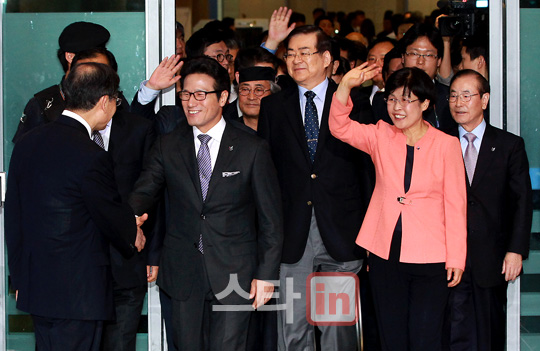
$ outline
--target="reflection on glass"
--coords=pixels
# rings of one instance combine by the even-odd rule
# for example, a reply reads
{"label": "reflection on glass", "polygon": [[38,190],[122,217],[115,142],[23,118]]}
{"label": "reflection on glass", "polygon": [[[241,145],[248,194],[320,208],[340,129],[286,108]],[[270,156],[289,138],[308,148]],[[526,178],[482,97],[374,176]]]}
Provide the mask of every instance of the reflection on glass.
{"label": "reflection on glass", "polygon": [[120,12],[145,11],[145,0],[93,0],[95,1],[82,0],[5,0],[7,13],[49,12]]}

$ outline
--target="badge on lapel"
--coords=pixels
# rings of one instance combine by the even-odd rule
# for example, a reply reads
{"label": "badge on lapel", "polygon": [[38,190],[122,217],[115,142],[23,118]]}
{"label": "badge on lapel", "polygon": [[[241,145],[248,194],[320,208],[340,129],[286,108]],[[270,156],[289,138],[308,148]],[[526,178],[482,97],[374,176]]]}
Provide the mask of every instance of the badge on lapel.
{"label": "badge on lapel", "polygon": [[233,151],[234,150],[234,146],[230,146],[228,147],[229,151]]}

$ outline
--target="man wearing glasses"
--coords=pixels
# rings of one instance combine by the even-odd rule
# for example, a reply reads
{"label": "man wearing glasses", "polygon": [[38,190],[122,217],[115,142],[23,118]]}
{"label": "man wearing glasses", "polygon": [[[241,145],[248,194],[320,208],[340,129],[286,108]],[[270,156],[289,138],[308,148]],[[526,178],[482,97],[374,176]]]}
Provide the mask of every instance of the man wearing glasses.
{"label": "man wearing glasses", "polygon": [[[423,70],[435,83],[437,99],[434,103],[434,107],[424,113],[424,119],[436,128],[445,131],[455,128],[456,124],[451,115],[447,104],[448,87],[440,83],[435,79],[444,53],[444,47],[441,35],[436,28],[425,24],[414,24],[406,33],[402,40],[405,50],[402,54],[403,67],[416,67]],[[382,119],[391,124],[392,124],[387,112],[383,96],[376,95],[373,100],[374,111],[379,111],[379,116],[374,116],[378,119]]]}
{"label": "man wearing glasses", "polygon": [[523,139],[510,133],[491,126],[483,117],[489,101],[489,83],[480,73],[467,69],[459,72],[453,77],[450,87],[449,103],[451,114],[460,127],[454,129],[454,135],[460,138],[467,175],[468,216],[467,254],[466,267],[460,284],[452,289],[449,300],[450,320],[450,350],[483,350],[504,351],[506,342],[505,314],[507,283],[515,280],[522,270],[522,260],[528,257],[532,214],[532,194],[528,162]]}
{"label": "man wearing glasses", "polygon": [[[258,127],[258,133],[269,142],[272,155],[278,171],[283,199],[285,222],[283,252],[280,269],[280,303],[286,303],[286,294],[301,293],[302,298],[293,302],[293,320],[287,317],[288,311],[278,311],[278,350],[315,350],[315,328],[308,323],[306,316],[306,279],[312,272],[347,272],[355,274],[361,269],[362,261],[355,240],[361,225],[371,191],[371,183],[367,174],[368,165],[365,154],[333,137],[330,133],[328,125],[328,115],[333,94],[338,86],[326,77],[326,69],[331,63],[331,39],[316,26],[303,26],[293,30],[285,41],[287,69],[296,85],[262,99]],[[356,335],[354,326],[318,326],[322,332],[321,341],[321,350],[356,350]],[[288,291],[287,282],[292,280],[294,292]],[[357,112],[353,111],[351,118],[358,120]]]}
{"label": "man wearing glasses", "polygon": [[230,85],[228,72],[213,59],[202,57],[186,61],[180,72],[182,90],[179,95],[186,118],[173,132],[158,139],[148,157],[143,171],[130,198],[130,203],[137,214],[159,202],[163,189],[167,196],[171,216],[168,220],[161,258],[157,285],[172,299],[172,330],[175,347],[179,350],[245,350],[251,311],[262,306],[271,298],[275,286],[271,281],[277,279],[283,239],[283,224],[279,184],[267,145],[263,140],[235,127],[223,118],[222,111],[228,99]]}
{"label": "man wearing glasses", "polygon": [[239,73],[238,98],[238,102],[239,120],[247,126],[257,132],[258,121],[260,110],[261,99],[274,93],[280,90],[279,86],[275,82],[275,69],[268,67],[255,67],[244,68]]}

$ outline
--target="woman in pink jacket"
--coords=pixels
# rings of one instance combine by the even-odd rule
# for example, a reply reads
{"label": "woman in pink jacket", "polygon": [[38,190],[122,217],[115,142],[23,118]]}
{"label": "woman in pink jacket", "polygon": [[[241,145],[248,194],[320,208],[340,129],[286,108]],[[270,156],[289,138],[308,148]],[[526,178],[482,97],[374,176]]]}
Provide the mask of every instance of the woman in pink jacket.
{"label": "woman in pink jacket", "polygon": [[330,130],[335,137],[369,154],[375,166],[376,184],[368,210],[356,241],[357,244],[369,252],[369,273],[383,350],[419,350],[434,351],[441,350],[442,328],[448,288],[459,284],[465,265],[466,249],[466,188],[465,173],[460,144],[457,138],[444,134],[422,119],[423,112],[430,108],[435,98],[435,86],[427,74],[416,68],[404,68],[394,74],[387,80],[385,94],[388,112],[394,125],[381,121],[374,125],[365,125],[351,120],[348,116],[352,108],[350,90],[377,73],[378,68],[363,65],[346,73],[333,98],[329,120]]}

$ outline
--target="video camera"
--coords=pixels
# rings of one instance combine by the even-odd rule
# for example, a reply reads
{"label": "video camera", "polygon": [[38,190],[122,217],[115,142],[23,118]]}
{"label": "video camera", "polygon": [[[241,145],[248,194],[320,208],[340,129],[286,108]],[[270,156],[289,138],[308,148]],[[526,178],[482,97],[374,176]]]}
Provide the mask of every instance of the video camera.
{"label": "video camera", "polygon": [[484,0],[450,0],[448,1],[438,1],[437,6],[444,11],[448,11],[449,16],[440,18],[439,21],[439,28],[442,36],[454,36],[469,37],[475,35],[475,34],[483,24],[487,24],[487,13],[488,1]]}

